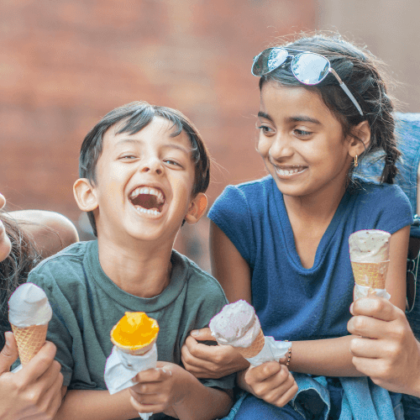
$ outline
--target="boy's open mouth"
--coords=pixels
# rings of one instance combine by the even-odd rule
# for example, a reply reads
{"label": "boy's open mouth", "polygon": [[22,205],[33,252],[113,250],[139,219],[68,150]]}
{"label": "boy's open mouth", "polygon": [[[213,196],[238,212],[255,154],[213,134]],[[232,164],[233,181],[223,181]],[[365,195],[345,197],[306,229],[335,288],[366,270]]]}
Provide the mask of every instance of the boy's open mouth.
{"label": "boy's open mouth", "polygon": [[138,212],[157,215],[162,211],[162,208],[165,202],[165,198],[163,192],[159,189],[151,187],[137,187],[129,196],[130,200],[135,207]]}

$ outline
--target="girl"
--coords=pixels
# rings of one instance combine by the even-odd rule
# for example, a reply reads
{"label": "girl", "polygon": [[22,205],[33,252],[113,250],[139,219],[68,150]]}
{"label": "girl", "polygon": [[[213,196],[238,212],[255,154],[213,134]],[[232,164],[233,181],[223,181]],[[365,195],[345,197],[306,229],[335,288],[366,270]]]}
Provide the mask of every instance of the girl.
{"label": "girl", "polygon": [[43,419],[52,418],[61,404],[61,391],[62,377],[59,363],[54,361],[56,349],[52,343],[47,343],[25,368],[15,374],[9,373],[10,366],[17,359],[17,352],[16,343],[10,330],[7,305],[8,299],[17,286],[25,282],[30,271],[41,259],[53,254],[65,247],[78,240],[78,234],[73,224],[66,218],[56,213],[43,211],[22,211],[7,213],[2,209],[6,202],[4,197],[0,193],[0,351],[0,419],[9,419],[16,418],[23,419],[36,418]]}
{"label": "girl", "polygon": [[[347,325],[354,284],[348,249],[349,234],[362,229],[381,229],[391,233],[389,270],[385,284],[393,304],[403,309],[405,305],[405,269],[410,224],[412,220],[410,204],[400,188],[392,184],[397,171],[395,164],[399,156],[394,135],[393,106],[372,55],[342,40],[321,36],[300,39],[290,44],[265,50],[254,59],[252,73],[260,78],[261,101],[258,116],[259,135],[257,148],[269,173],[265,178],[237,186],[228,186],[210,211],[212,271],[223,287],[229,300],[245,299],[254,305],[266,336],[293,341],[290,368],[295,374],[300,390],[292,403],[281,408],[297,391],[292,381],[274,363],[238,373],[238,385],[250,392],[239,408],[236,419],[271,418],[341,418],[401,418],[400,403],[395,411],[397,398],[363,378],[347,378],[361,376],[353,365]],[[184,364],[198,376],[211,376],[220,371],[226,375],[228,362],[237,369],[246,365],[231,349],[205,349],[191,336],[184,347]],[[379,150],[384,152],[385,165],[379,184],[351,175],[364,156]]]}

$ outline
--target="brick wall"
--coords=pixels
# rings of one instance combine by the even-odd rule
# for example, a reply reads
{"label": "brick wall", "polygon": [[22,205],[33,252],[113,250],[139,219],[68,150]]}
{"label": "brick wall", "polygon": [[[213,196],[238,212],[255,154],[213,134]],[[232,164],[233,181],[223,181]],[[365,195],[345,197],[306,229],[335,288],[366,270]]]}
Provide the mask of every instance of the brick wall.
{"label": "brick wall", "polygon": [[[38,208],[58,211],[69,217],[82,229],[85,223],[73,200],[72,185],[77,176],[78,151],[84,136],[100,117],[115,107],[134,100],[145,100],[151,103],[178,108],[193,120],[202,133],[215,160],[209,196],[212,202],[228,183],[237,183],[263,176],[265,171],[255,150],[255,115],[258,109],[257,79],[250,74],[251,59],[277,36],[314,28],[316,4],[313,0],[71,0],[40,1],[36,0],[2,0],[0,8],[0,190],[9,200],[9,209]],[[208,269],[207,246],[208,220],[193,227],[184,227],[176,246],[191,256],[204,267]]]}

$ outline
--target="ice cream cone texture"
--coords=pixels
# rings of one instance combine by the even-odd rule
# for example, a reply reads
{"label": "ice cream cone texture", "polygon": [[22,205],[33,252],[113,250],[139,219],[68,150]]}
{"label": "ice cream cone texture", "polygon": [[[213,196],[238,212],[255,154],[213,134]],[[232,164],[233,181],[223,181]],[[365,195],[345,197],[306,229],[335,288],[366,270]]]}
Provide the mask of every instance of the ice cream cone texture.
{"label": "ice cream cone texture", "polygon": [[9,300],[9,320],[17,343],[19,355],[22,365],[26,365],[38,352],[45,342],[49,322],[52,316],[52,310],[45,292],[39,287],[32,283],[25,283],[16,289]]}
{"label": "ice cream cone texture", "polygon": [[379,230],[361,230],[350,235],[349,240],[350,258],[353,272],[356,284],[377,289],[385,289],[385,284],[389,263],[389,239],[391,235],[387,232]]}
{"label": "ice cream cone texture", "polygon": [[264,335],[261,329],[260,323],[253,307],[243,300],[238,301],[224,306],[221,312],[220,312],[211,319],[209,326],[212,334],[220,345],[230,345],[234,347],[246,358],[253,357],[259,353],[263,347],[265,342]]}
{"label": "ice cream cone texture", "polygon": [[114,326],[110,333],[112,343],[119,349],[125,353],[133,355],[144,355],[152,348],[157,339],[159,328],[157,321],[149,317],[143,312],[126,312],[119,322]]}

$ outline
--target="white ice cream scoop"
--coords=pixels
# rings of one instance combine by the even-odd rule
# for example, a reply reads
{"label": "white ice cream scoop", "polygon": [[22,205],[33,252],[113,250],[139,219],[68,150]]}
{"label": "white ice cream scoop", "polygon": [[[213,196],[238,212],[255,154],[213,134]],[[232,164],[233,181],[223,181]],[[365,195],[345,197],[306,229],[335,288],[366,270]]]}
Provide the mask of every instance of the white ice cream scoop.
{"label": "white ice cream scoop", "polygon": [[19,328],[35,325],[45,325],[52,319],[52,310],[45,292],[39,287],[32,283],[25,283],[17,288],[10,298],[8,303],[9,305],[9,323]]}
{"label": "white ice cream scoop", "polygon": [[258,335],[261,329],[260,323],[253,307],[243,300],[238,301],[224,306],[221,312],[220,312],[211,319],[209,326],[212,334],[216,339],[219,344],[226,345],[231,345],[235,347],[242,347],[247,348],[252,344]]}
{"label": "white ice cream scoop", "polygon": [[390,233],[380,230],[370,229],[372,230],[360,230],[350,235],[349,242],[350,258],[352,262],[378,263],[388,261],[389,259],[389,238],[391,237]]}

